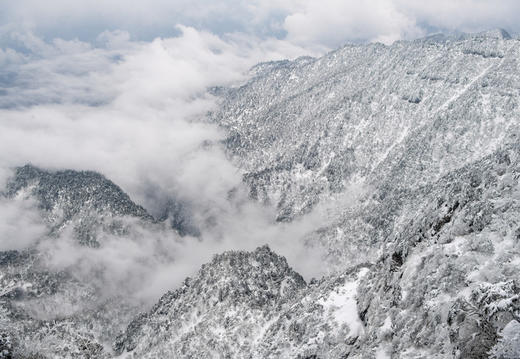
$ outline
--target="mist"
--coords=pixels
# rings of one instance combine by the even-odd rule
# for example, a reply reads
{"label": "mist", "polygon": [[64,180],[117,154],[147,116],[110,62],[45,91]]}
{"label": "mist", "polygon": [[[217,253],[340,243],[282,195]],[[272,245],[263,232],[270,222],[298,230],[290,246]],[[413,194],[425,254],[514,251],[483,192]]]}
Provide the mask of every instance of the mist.
{"label": "mist", "polygon": [[36,201],[32,199],[27,199],[19,197],[12,199],[8,199],[0,197],[0,251],[21,250],[30,247],[36,243],[47,234],[47,228],[38,210]]}
{"label": "mist", "polygon": [[290,58],[310,53],[305,49],[274,39],[263,40],[239,36],[225,38],[179,25],[180,36],[170,38],[158,38],[150,42],[132,41],[127,33],[121,31],[101,33],[95,45],[75,40],[45,41],[30,33],[16,35],[18,47],[4,52],[6,80],[0,102],[0,174],[4,185],[13,168],[29,163],[48,170],[68,169],[97,171],[120,186],[133,200],[155,215],[160,214],[164,203],[170,200],[185,204],[190,221],[200,232],[197,237],[182,236],[166,226],[146,228],[124,217],[132,231],[125,237],[102,235],[99,248],[84,247],[77,242],[69,229],[55,237],[46,238],[47,230],[34,202],[26,192],[14,200],[3,199],[0,203],[0,229],[3,240],[1,250],[33,248],[42,253],[47,267],[59,271],[66,270],[83,282],[88,281],[106,295],[127,295],[150,304],[167,291],[175,288],[215,254],[228,250],[252,250],[267,243],[308,279],[322,275],[327,271],[321,264],[322,250],[304,245],[305,236],[324,223],[322,216],[316,212],[292,223],[280,224],[275,221],[275,210],[249,199],[248,190],[242,182],[242,170],[229,161],[220,142],[226,135],[207,119],[207,114],[216,108],[218,100],[207,90],[215,86],[236,86],[248,80],[248,69],[262,60]]}

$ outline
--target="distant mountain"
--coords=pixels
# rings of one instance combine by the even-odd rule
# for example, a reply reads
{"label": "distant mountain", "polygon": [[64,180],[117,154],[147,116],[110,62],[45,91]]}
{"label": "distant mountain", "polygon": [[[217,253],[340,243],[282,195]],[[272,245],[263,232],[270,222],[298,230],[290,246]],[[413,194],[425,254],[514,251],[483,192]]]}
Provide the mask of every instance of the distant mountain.
{"label": "distant mountain", "polygon": [[11,198],[15,196],[31,196],[36,199],[51,229],[51,233],[57,234],[70,225],[79,241],[88,245],[98,245],[96,238],[96,232],[101,229],[115,233],[119,232],[124,233],[124,226],[117,220],[122,217],[133,217],[143,221],[154,222],[153,217],[142,207],[134,203],[119,187],[99,173],[88,171],[75,171],[71,170],[55,171],[44,170],[31,165],[27,165],[15,169],[14,175],[7,184],[6,196]]}

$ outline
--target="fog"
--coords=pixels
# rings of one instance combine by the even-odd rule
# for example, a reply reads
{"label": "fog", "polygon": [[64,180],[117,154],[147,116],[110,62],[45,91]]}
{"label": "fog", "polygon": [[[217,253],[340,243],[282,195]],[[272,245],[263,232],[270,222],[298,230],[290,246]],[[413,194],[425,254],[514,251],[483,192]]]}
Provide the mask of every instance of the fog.
{"label": "fog", "polygon": [[44,255],[46,265],[55,270],[67,270],[79,279],[98,287],[105,296],[126,294],[151,303],[168,290],[176,287],[215,254],[228,250],[251,250],[268,243],[277,253],[287,256],[290,265],[307,277],[320,276],[327,271],[321,264],[322,251],[304,245],[305,236],[324,222],[319,210],[291,224],[277,224],[275,210],[248,199],[248,190],[242,182],[242,171],[229,161],[220,142],[226,135],[207,120],[207,114],[216,108],[218,100],[207,91],[214,86],[236,86],[248,80],[248,69],[259,61],[295,57],[310,52],[275,39],[261,40],[238,36],[224,39],[209,33],[179,26],[180,36],[144,42],[132,41],[127,33],[119,31],[100,34],[96,45],[75,40],[45,41],[31,34],[19,35],[17,48],[4,51],[4,92],[1,97],[0,124],[0,178],[4,184],[14,167],[29,163],[48,170],[70,169],[98,171],[118,185],[137,203],[156,215],[161,212],[161,206],[170,199],[184,204],[190,221],[201,231],[197,237],[181,236],[172,230],[158,226],[144,227],[127,218],[132,231],[128,236],[121,237],[104,234],[99,240],[102,246],[95,248],[79,245],[69,228],[56,237],[47,237],[48,230],[30,195],[23,193],[14,200],[3,199],[0,203],[1,250],[36,248]]}
{"label": "fog", "polygon": [[21,250],[29,247],[38,241],[40,237],[46,234],[46,226],[38,210],[36,201],[29,199],[16,198],[12,199],[8,199],[0,197],[0,251]]}

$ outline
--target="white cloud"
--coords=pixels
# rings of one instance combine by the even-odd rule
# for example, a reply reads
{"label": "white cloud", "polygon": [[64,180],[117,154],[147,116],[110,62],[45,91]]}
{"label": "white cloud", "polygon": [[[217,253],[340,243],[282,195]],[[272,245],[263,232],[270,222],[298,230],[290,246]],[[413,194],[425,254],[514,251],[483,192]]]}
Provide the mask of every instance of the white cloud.
{"label": "white cloud", "polygon": [[131,299],[152,304],[165,292],[177,287],[187,276],[191,276],[199,269],[201,265],[210,261],[213,255],[228,250],[252,250],[261,245],[268,244],[277,253],[285,256],[289,264],[308,279],[326,274],[327,270],[323,265],[321,258],[323,253],[318,246],[312,247],[304,245],[302,240],[308,232],[323,223],[323,219],[316,213],[291,223],[274,224],[270,211],[252,202],[236,208],[228,207],[226,212],[217,215],[215,224],[203,229],[203,233],[200,239],[188,237],[179,238],[173,231],[146,228],[134,226],[132,231],[123,237],[104,235],[98,239],[102,245],[98,248],[82,246],[67,231],[58,238],[49,238],[38,243],[39,252],[44,253],[45,264],[54,270],[67,271],[81,281],[102,289],[104,296],[123,295]]}
{"label": "white cloud", "polygon": [[271,0],[238,0],[220,1],[198,0],[157,0],[128,2],[122,0],[96,1],[78,0],[73,2],[62,0],[51,0],[44,2],[33,0],[3,2],[0,6],[0,18],[5,33],[17,29],[27,29],[50,38],[56,37],[92,39],[104,30],[127,30],[134,38],[150,40],[157,36],[170,37],[176,33],[175,24],[179,23],[219,35],[238,33],[264,39],[273,37],[313,49],[332,49],[351,41],[380,41],[389,43],[397,39],[408,39],[443,30],[480,31],[501,27],[513,32],[520,31],[520,3],[515,0],[441,0],[433,2],[409,0],[324,0],[319,2],[308,0],[288,0],[283,2]]}
{"label": "white cloud", "polygon": [[[6,67],[14,76],[0,102],[7,108],[0,111],[0,167],[5,168],[29,162],[49,168],[97,169],[119,184],[135,198],[143,202],[141,183],[155,183],[188,196],[198,196],[209,191],[224,193],[239,181],[240,175],[236,169],[231,169],[222,151],[202,147],[202,143],[219,141],[223,136],[214,126],[195,121],[204,117],[215,105],[215,99],[207,93],[207,87],[244,81],[247,70],[258,61],[302,54],[306,51],[277,40],[267,40],[256,44],[254,39],[238,36],[228,41],[206,32],[199,32],[192,28],[180,27],[182,36],[145,42],[130,42],[124,33],[104,34],[101,39],[109,44],[108,48],[98,48],[75,40],[71,41],[56,40],[49,44],[33,36],[25,36],[20,39],[30,51],[21,62]],[[199,171],[211,171],[213,177],[222,179],[211,186],[201,182]],[[205,168],[201,169],[192,163],[199,163]]]}
{"label": "white cloud", "polygon": [[503,28],[512,32],[516,32],[520,31],[520,2],[513,0],[461,0],[457,1],[447,0],[440,0],[433,2],[427,1],[395,0],[394,2],[397,8],[404,14],[415,19],[416,23],[426,26],[432,27],[443,30],[453,30],[467,32],[474,32],[483,31],[495,28]]}
{"label": "white cloud", "polygon": [[392,0],[373,0],[361,2],[353,0],[326,0],[319,2],[307,2],[302,10],[288,16],[285,20],[284,26],[288,33],[287,39],[298,44],[311,44],[322,45],[333,48],[347,41],[378,41],[389,43],[404,37],[416,37],[421,35],[422,31],[416,24],[413,17],[409,17],[399,11]]}
{"label": "white cloud", "polygon": [[475,32],[500,27],[510,31],[520,31],[520,5],[519,1],[466,0],[460,1],[444,0],[433,2],[402,0],[370,0],[366,1],[342,0],[325,0],[320,2],[306,1],[297,8],[285,18],[284,27],[287,31],[287,40],[300,45],[310,47],[324,46],[330,48],[334,48],[346,42],[355,42],[376,41],[388,44],[400,39],[412,39],[423,36],[430,32],[447,31],[460,31]]}
{"label": "white cloud", "polygon": [[32,199],[17,198],[10,200],[0,197],[0,251],[17,250],[24,249],[36,243],[47,234],[47,229],[37,209],[37,204]]}
{"label": "white cloud", "polygon": [[[16,39],[26,51],[17,53],[20,57],[3,68],[16,74],[1,101],[8,106],[0,110],[0,173],[7,173],[9,168],[29,163],[49,169],[64,168],[99,171],[119,185],[136,201],[153,211],[158,198],[173,198],[189,204],[193,222],[201,228],[201,240],[185,237],[182,242],[173,232],[139,230],[124,239],[108,236],[104,238],[101,248],[80,247],[66,232],[59,239],[49,239],[38,244],[40,249],[46,252],[51,266],[68,270],[79,277],[99,280],[99,285],[119,291],[125,290],[147,299],[153,299],[176,285],[216,253],[231,249],[253,249],[268,242],[306,275],[318,275],[324,268],[308,265],[320,260],[320,251],[303,247],[302,236],[321,222],[311,218],[293,225],[275,225],[273,210],[250,202],[242,185],[241,171],[230,163],[218,142],[225,137],[217,127],[204,121],[207,112],[215,108],[216,99],[207,92],[208,87],[241,83],[250,67],[259,61],[303,54],[303,49],[276,39],[261,40],[238,34],[224,38],[188,27],[180,27],[181,36],[145,42],[132,41],[126,32],[105,32],[97,38],[97,45],[74,40],[55,40],[48,42],[30,34],[17,35]],[[24,222],[9,223],[14,215],[24,217],[21,211],[16,211],[1,202],[0,223],[15,235],[24,226],[35,230],[25,235],[20,248],[35,244],[32,233],[39,233],[40,227]],[[228,200],[231,189],[236,194],[233,201]],[[103,276],[95,277],[100,268],[104,268]],[[1,217],[3,212],[15,214]]]}

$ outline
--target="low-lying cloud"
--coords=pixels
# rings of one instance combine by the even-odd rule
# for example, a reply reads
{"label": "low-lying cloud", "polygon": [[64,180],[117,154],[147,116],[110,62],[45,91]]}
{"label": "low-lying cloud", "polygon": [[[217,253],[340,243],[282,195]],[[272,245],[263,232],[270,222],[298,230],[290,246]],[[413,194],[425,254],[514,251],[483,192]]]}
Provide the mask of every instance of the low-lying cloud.
{"label": "low-lying cloud", "polygon": [[[4,168],[29,162],[45,168],[93,169],[99,171],[117,183],[135,199],[143,202],[141,183],[155,183],[188,196],[213,196],[218,192],[226,192],[241,177],[237,169],[231,169],[223,153],[208,146],[224,137],[215,126],[200,121],[208,111],[215,109],[216,99],[206,91],[213,86],[234,84],[246,79],[246,73],[250,66],[263,59],[291,57],[304,53],[303,49],[280,47],[274,41],[257,45],[225,41],[215,35],[180,26],[183,36],[167,39],[157,39],[149,43],[131,42],[121,33],[102,35],[108,45],[99,47],[77,41],[54,40],[51,44],[33,36],[23,37],[23,43],[28,53],[18,53],[20,61],[4,65],[3,75],[11,79],[3,87],[3,95],[0,100],[4,109],[0,110],[0,167]],[[200,166],[204,167],[214,180],[212,186],[201,180]]]}
{"label": "low-lying cloud", "polygon": [[320,246],[307,246],[304,241],[306,235],[324,222],[317,212],[291,223],[278,224],[274,223],[272,213],[266,208],[254,203],[250,203],[216,217],[213,224],[201,229],[201,235],[197,238],[187,236],[181,237],[173,231],[166,228],[140,226],[135,220],[127,219],[127,223],[132,230],[124,236],[102,234],[97,238],[101,245],[95,248],[82,245],[75,239],[69,229],[56,238],[47,238],[38,242],[35,248],[44,255],[46,266],[57,271],[67,271],[83,283],[87,283],[99,289],[103,299],[115,296],[123,296],[132,301],[152,304],[167,291],[177,288],[186,277],[194,275],[201,265],[209,262],[215,254],[230,250],[245,250],[250,251],[261,245],[267,244],[276,252],[286,257],[290,265],[307,279],[324,275],[328,271],[321,261],[323,253]]}
{"label": "low-lying cloud", "polygon": [[[127,293],[135,298],[152,302],[167,290],[175,287],[215,254],[227,250],[250,250],[267,243],[276,251],[287,256],[289,263],[308,277],[321,275],[326,269],[321,266],[319,249],[306,247],[303,242],[304,235],[323,223],[316,213],[292,224],[276,224],[274,210],[251,201],[242,182],[242,171],[229,161],[220,142],[226,135],[206,118],[208,112],[216,109],[217,99],[207,90],[215,86],[234,86],[246,82],[249,68],[259,61],[294,57],[308,53],[306,49],[275,39],[261,40],[238,34],[224,38],[188,27],[179,26],[180,37],[158,38],[150,42],[132,41],[127,33],[119,31],[102,33],[94,43],[58,39],[47,41],[29,33],[12,35],[18,46],[4,50],[0,103],[0,179],[4,182],[11,168],[28,163],[47,169],[97,170],[116,183],[137,202],[156,215],[168,199],[184,203],[191,223],[200,230],[198,238],[181,237],[172,230],[141,227],[134,223],[132,232],[126,237],[103,235],[100,249],[81,246],[67,230],[57,238],[41,239],[48,229],[40,222],[34,203],[28,200],[1,200],[0,207],[2,250],[35,247],[45,255],[47,265],[57,270],[67,270],[79,279],[100,287],[105,294]],[[13,242],[4,239],[7,235],[21,240]],[[31,204],[31,211],[20,203]]]}
{"label": "low-lying cloud", "polygon": [[47,228],[38,210],[37,203],[33,199],[19,198],[7,199],[0,196],[0,251],[21,250],[33,245],[47,234]]}

